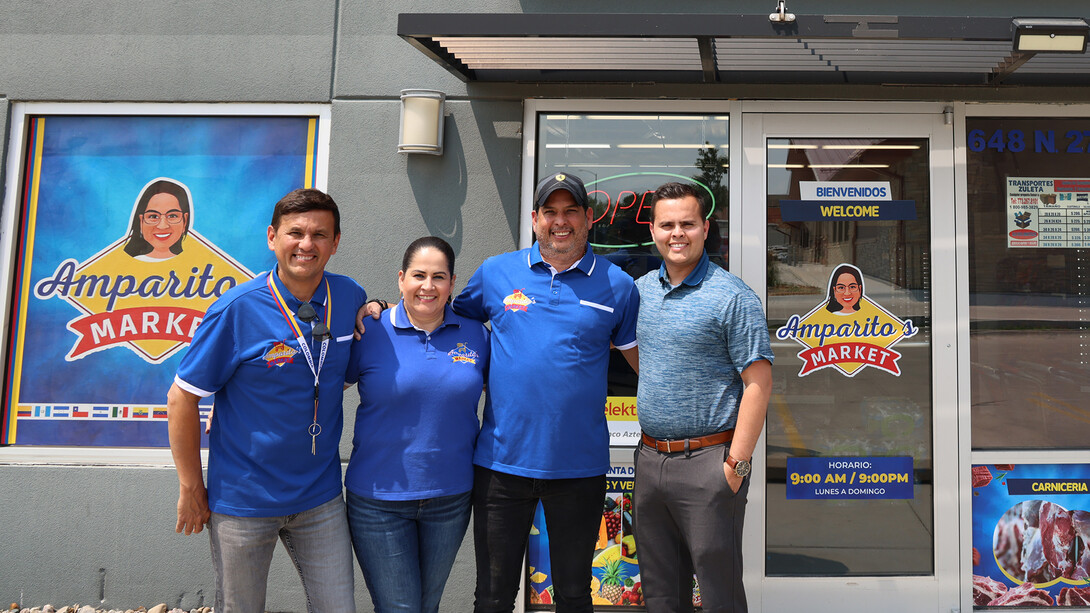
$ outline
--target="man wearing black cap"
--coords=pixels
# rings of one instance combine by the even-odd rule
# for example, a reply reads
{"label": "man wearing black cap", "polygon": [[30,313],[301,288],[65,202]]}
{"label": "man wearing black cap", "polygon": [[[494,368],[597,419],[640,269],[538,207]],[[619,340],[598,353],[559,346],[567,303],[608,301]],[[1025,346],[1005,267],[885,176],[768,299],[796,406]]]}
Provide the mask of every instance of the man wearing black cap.
{"label": "man wearing black cap", "polygon": [[511,612],[521,581],[522,563],[536,505],[542,502],[548,529],[554,597],[558,613],[591,613],[591,567],[610,462],[605,414],[606,378],[611,342],[637,368],[635,325],[640,299],[630,276],[591,250],[587,239],[593,216],[583,182],[569,174],[550,174],[535,189],[532,218],[537,241],[531,248],[492,257],[482,264],[452,306],[457,314],[492,323],[491,358],[484,418],[475,453],[474,530],[477,571],[475,613]]}

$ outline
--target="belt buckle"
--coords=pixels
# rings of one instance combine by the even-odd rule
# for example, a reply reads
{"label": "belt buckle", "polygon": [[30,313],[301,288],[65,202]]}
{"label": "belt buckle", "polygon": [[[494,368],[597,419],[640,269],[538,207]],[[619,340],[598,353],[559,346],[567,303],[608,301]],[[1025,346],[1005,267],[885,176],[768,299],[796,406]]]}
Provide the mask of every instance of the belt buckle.
{"label": "belt buckle", "polygon": [[[660,452],[669,453],[679,453],[683,451],[688,454],[690,451],[690,439],[682,439],[678,440],[665,440],[661,441],[662,447],[656,446]],[[675,448],[674,444],[680,444],[681,448]]]}

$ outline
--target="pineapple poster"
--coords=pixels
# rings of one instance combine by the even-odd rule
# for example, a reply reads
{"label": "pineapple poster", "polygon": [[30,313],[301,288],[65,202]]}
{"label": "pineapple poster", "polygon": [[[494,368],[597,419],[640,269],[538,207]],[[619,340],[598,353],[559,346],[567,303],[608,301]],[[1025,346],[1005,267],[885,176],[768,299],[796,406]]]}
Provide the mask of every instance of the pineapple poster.
{"label": "pineapple poster", "polygon": [[[633,499],[634,467],[630,464],[612,466],[607,478],[607,490],[602,507],[602,517],[592,563],[591,593],[595,610],[604,610],[628,608],[643,610],[644,604],[639,567],[639,554],[633,531]],[[543,510],[539,504],[535,514],[528,545],[528,610],[552,610],[554,601],[549,556],[549,536]],[[694,581],[694,604],[700,606],[699,588]]]}

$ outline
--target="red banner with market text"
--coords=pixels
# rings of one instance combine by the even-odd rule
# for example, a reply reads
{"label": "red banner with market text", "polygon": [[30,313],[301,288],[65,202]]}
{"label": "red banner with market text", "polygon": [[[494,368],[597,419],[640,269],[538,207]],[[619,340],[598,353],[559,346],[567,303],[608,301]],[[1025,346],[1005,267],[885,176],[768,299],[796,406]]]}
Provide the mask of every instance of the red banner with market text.
{"label": "red banner with market text", "polygon": [[815,370],[837,364],[860,364],[877,368],[898,376],[900,372],[897,361],[902,355],[895,350],[868,343],[853,342],[824,345],[804,350],[797,355],[806,362],[798,376],[803,376]]}
{"label": "red banner with market text", "polygon": [[190,343],[194,332],[204,316],[204,312],[195,309],[169,306],[137,307],[94,314],[74,319],[68,323],[68,328],[79,337],[67,357],[73,359],[116,344],[140,340],[157,340]]}

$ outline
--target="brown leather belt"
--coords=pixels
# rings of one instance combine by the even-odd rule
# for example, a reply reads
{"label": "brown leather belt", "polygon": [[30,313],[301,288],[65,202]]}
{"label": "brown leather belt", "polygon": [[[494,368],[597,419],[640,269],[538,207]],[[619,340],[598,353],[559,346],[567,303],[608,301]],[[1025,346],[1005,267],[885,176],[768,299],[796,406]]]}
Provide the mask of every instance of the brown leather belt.
{"label": "brown leather belt", "polygon": [[675,453],[687,450],[691,451],[709,446],[728,443],[733,439],[734,429],[730,429],[719,433],[686,439],[670,440],[662,440],[654,438],[642,432],[642,444],[655,448],[658,452],[669,453]]}

